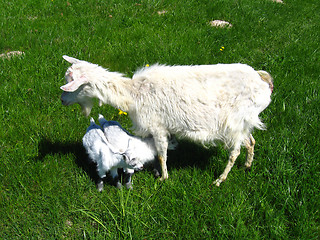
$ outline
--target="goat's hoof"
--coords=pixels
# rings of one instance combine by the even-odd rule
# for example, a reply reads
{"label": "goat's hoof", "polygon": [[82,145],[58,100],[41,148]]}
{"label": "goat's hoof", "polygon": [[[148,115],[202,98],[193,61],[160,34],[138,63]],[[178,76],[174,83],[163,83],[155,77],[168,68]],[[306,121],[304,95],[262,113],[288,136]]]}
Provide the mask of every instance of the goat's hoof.
{"label": "goat's hoof", "polygon": [[218,187],[220,186],[220,185],[223,181],[221,179],[217,179],[212,183]]}
{"label": "goat's hoof", "polygon": [[119,182],[118,181],[115,185],[117,189],[121,189],[122,188],[122,184]]}
{"label": "goat's hoof", "polygon": [[104,185],[102,181],[98,183],[97,186],[97,190],[100,192],[102,192],[104,187]]}
{"label": "goat's hoof", "polygon": [[155,178],[159,178],[160,177],[160,173],[157,169],[153,169],[153,174]]}
{"label": "goat's hoof", "polygon": [[162,176],[160,179],[160,181],[164,181],[168,179],[168,176]]}
{"label": "goat's hoof", "polygon": [[131,189],[132,191],[133,188],[132,183],[127,183],[125,184],[126,188],[127,189]]}

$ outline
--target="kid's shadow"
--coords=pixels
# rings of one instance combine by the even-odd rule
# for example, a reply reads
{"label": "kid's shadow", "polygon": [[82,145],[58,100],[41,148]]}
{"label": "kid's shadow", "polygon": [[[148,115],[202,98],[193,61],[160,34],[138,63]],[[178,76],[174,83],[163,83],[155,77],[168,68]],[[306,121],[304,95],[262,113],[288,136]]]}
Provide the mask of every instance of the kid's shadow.
{"label": "kid's shadow", "polygon": [[60,155],[73,154],[75,157],[75,161],[76,165],[86,172],[91,179],[95,182],[97,182],[98,178],[98,176],[96,172],[96,165],[94,162],[90,161],[86,152],[84,148],[80,142],[54,142],[49,139],[45,138],[43,138],[40,142],[38,146],[38,156],[34,159],[37,161],[43,161],[46,156],[49,155],[54,155],[56,154]]}

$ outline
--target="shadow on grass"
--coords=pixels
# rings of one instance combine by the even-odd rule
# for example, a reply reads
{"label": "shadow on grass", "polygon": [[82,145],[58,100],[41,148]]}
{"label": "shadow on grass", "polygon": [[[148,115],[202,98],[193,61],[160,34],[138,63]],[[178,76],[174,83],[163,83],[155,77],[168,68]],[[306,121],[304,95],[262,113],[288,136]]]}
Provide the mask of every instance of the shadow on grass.
{"label": "shadow on grass", "polygon": [[[87,173],[90,178],[96,183],[99,179],[96,171],[96,164],[89,159],[87,154],[81,142],[53,142],[51,139],[43,138],[40,142],[38,146],[38,155],[35,159],[35,161],[42,161],[48,155],[56,155],[54,154],[62,155],[71,154],[75,156],[75,162],[77,166]],[[168,151],[168,159],[167,163],[169,169],[180,169],[190,167],[194,167],[202,169],[206,169],[210,165],[209,161],[212,156],[218,156],[217,148],[213,148],[207,149],[200,145],[191,142],[180,140],[177,149],[175,150]],[[158,161],[154,161],[154,164],[151,163],[146,169],[153,171],[153,168],[160,169]],[[112,178],[106,178],[106,183],[112,184]]]}
{"label": "shadow on grass", "polygon": [[40,142],[38,146],[38,157],[35,158],[36,161],[43,161],[44,158],[48,155],[53,155],[57,154],[60,155],[71,154],[75,156],[75,161],[76,165],[86,172],[91,179],[95,182],[97,182],[98,178],[98,176],[96,172],[96,165],[94,162],[90,161],[86,152],[84,148],[80,142],[54,142],[49,139],[45,138],[43,138]]}
{"label": "shadow on grass", "polygon": [[167,162],[169,169],[177,169],[191,167],[195,167],[201,169],[207,169],[210,164],[209,161],[211,157],[218,155],[218,151],[216,147],[205,148],[205,147],[195,143],[184,140],[179,140],[179,144],[176,150],[168,151],[168,160]]}

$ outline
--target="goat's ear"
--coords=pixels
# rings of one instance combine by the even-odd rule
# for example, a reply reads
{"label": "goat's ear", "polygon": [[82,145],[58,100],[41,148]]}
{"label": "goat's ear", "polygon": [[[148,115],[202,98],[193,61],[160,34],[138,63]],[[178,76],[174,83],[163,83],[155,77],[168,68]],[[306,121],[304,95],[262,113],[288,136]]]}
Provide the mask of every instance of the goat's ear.
{"label": "goat's ear", "polygon": [[61,89],[66,92],[73,92],[77,90],[80,86],[88,82],[84,79],[81,79],[77,81],[72,81],[60,87],[60,89]]}
{"label": "goat's ear", "polygon": [[72,64],[75,64],[80,62],[82,61],[72,57],[70,57],[66,55],[63,55],[63,58],[67,61]]}
{"label": "goat's ear", "polygon": [[105,123],[107,122],[103,115],[99,114],[98,119],[101,126],[103,128]]}

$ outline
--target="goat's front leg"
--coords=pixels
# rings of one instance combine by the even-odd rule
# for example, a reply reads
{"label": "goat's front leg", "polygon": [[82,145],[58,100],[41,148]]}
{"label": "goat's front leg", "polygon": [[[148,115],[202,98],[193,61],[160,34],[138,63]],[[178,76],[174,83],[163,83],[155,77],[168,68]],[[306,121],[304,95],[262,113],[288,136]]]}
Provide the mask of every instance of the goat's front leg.
{"label": "goat's front leg", "polygon": [[160,155],[158,156],[159,162],[161,167],[162,175],[160,179],[162,181],[168,179],[168,174],[166,162],[167,160],[167,156],[165,155]]}
{"label": "goat's front leg", "polygon": [[96,186],[97,184],[97,190],[100,192],[102,192],[104,188],[104,183],[102,178],[98,178],[100,179],[98,180]]}
{"label": "goat's front leg", "polygon": [[221,183],[226,180],[227,176],[234,164],[236,160],[240,153],[240,146],[236,147],[231,150],[229,158],[228,163],[224,171],[219,177],[219,178],[215,180],[213,184],[217,185],[215,186],[220,186]]}
{"label": "goat's front leg", "polygon": [[97,167],[97,171],[99,178],[97,182],[97,190],[100,192],[102,192],[104,188],[104,185],[103,178],[106,177],[106,173],[102,166],[101,162],[98,162]]}
{"label": "goat's front leg", "polygon": [[166,161],[167,163],[167,155],[168,143],[168,139],[165,134],[164,136],[160,136],[156,137],[154,136],[155,143],[158,155],[158,158],[160,165],[162,173],[161,173],[162,175],[160,180],[162,181],[168,179],[168,175],[167,166]]}
{"label": "goat's front leg", "polygon": [[249,169],[251,167],[253,160],[254,152],[255,140],[251,134],[250,135],[246,141],[245,142],[245,146],[247,150],[247,159],[245,163],[245,167]]}
{"label": "goat's front leg", "polygon": [[116,186],[116,188],[120,189],[122,186],[118,173],[118,169],[117,168],[113,168],[110,170],[110,174],[111,174],[114,186]]}
{"label": "goat's front leg", "polygon": [[132,175],[134,174],[134,170],[132,169],[126,169],[125,171],[125,175],[124,179],[125,185],[127,189],[133,189],[132,184]]}

